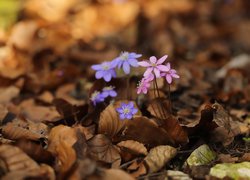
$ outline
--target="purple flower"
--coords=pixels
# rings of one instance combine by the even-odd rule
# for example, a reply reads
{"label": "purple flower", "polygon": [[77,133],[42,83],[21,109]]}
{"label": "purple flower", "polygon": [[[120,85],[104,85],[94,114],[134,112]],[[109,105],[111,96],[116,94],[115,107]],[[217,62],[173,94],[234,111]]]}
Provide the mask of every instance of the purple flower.
{"label": "purple flower", "polygon": [[92,93],[90,99],[94,105],[94,107],[97,103],[105,101],[103,100],[105,99],[99,91],[94,91],[96,92]]}
{"label": "purple flower", "polygon": [[122,103],[121,102],[121,106],[115,110],[119,113],[120,120],[121,119],[132,119],[134,114],[136,114],[138,110],[138,109],[135,108],[133,102],[129,102],[128,104]]}
{"label": "purple flower", "polygon": [[125,74],[129,74],[130,72],[130,66],[134,67],[138,67],[138,63],[137,58],[141,57],[143,55],[139,54],[126,52],[122,52],[119,57],[115,58],[113,61],[115,64],[117,68],[121,68],[122,66],[122,68],[125,73]]}
{"label": "purple flower", "polygon": [[169,66],[169,71],[161,73],[161,76],[166,78],[166,80],[170,85],[172,82],[173,78],[180,78],[180,77],[177,73],[175,69],[171,69],[170,64],[171,63],[167,63],[168,68]]}
{"label": "purple flower", "polygon": [[109,97],[107,96],[116,97],[117,96],[117,92],[113,89],[116,87],[112,86],[106,86],[108,87],[104,87],[102,90],[102,93],[101,93],[104,98]]}
{"label": "purple flower", "polygon": [[144,93],[142,94],[147,94],[148,90],[148,89],[150,86],[150,82],[149,82],[144,78],[140,81],[139,82],[139,83],[137,87],[137,94]]}
{"label": "purple flower", "polygon": [[148,75],[152,73],[153,71],[154,73],[156,78],[159,78],[160,77],[160,73],[163,72],[169,71],[170,68],[167,66],[162,64],[167,58],[168,56],[166,55],[162,57],[158,60],[157,59],[155,56],[151,56],[149,60],[150,61],[142,61],[138,63],[139,65],[143,67],[147,67],[147,69],[144,74],[145,77],[150,76]]}
{"label": "purple flower", "polygon": [[103,62],[103,63],[95,65],[93,65],[90,67],[94,70],[96,70],[96,74],[95,75],[96,79],[99,79],[104,78],[105,81],[108,82],[110,81],[112,77],[116,77],[116,73],[114,67],[115,69],[115,64],[111,62]]}

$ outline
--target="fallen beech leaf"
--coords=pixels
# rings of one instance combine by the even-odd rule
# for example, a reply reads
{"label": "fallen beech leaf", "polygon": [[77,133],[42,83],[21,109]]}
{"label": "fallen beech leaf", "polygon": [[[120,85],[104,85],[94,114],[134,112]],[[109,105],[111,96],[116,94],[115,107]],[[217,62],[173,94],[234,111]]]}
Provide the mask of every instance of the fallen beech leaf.
{"label": "fallen beech leaf", "polygon": [[25,140],[20,140],[15,143],[22,151],[23,151],[33,159],[37,161],[36,162],[40,163],[44,163],[52,165],[53,164],[55,159],[53,155],[48,151],[46,150],[40,145],[31,141]]}
{"label": "fallen beech leaf", "polygon": [[44,103],[51,104],[54,98],[53,94],[51,92],[47,91],[44,92],[40,95],[37,97],[37,101],[38,100]]}
{"label": "fallen beech leaf", "polygon": [[121,158],[119,152],[116,147],[112,145],[111,141],[104,135],[102,134],[98,134],[94,136],[94,137],[87,141],[88,147],[89,147],[91,156],[95,158],[97,160],[112,164],[112,167],[119,167],[121,162]]}
{"label": "fallen beech leaf", "polygon": [[80,122],[85,115],[87,114],[88,110],[88,106],[87,104],[79,106],[75,105],[72,105],[65,100],[63,99],[55,99],[53,102],[53,103],[56,107],[57,111],[62,115],[64,122],[64,124],[71,126],[72,125]]}
{"label": "fallen beech leaf", "polygon": [[[159,145],[172,143],[170,137],[164,129],[159,127],[151,120],[146,117],[142,116],[135,116],[134,118],[126,122],[126,124],[122,131],[117,135],[117,141],[128,140],[134,140],[149,146],[152,147]],[[142,129],[144,130],[139,130]]]}
{"label": "fallen beech leaf", "polygon": [[23,120],[19,118],[17,118],[11,122],[6,124],[7,125],[2,126],[2,132],[3,136],[12,140],[23,139],[35,140],[39,140],[41,138],[47,138],[48,130],[48,126],[42,123],[36,123],[29,121]]}
{"label": "fallen beech leaf", "polygon": [[167,119],[161,120],[160,125],[159,127],[163,128],[169,135],[176,145],[177,144],[185,144],[189,141],[188,136],[186,132],[180,124],[179,124],[178,120],[174,117],[173,116],[169,116]]}
{"label": "fallen beech leaf", "polygon": [[120,104],[120,102],[116,102],[115,104],[111,104],[108,106],[101,112],[100,117],[98,129],[98,133],[105,134],[112,138],[117,134],[118,134],[123,127],[124,127],[125,123],[128,120],[120,120],[119,115],[116,110]]}
{"label": "fallen beech leaf", "polygon": [[10,102],[13,98],[19,95],[20,91],[20,89],[14,86],[10,86],[6,88],[0,88],[0,103],[3,104]]}
{"label": "fallen beech leaf", "polygon": [[174,143],[177,144],[184,144],[188,142],[188,138],[187,134],[181,126],[177,119],[172,116],[170,112],[170,105],[168,100],[164,98],[157,98],[153,100],[152,100],[149,105],[147,109],[151,114],[152,115],[157,118],[156,121],[159,125],[161,127],[166,130],[166,131],[169,135]]}
{"label": "fallen beech leaf", "polygon": [[76,143],[77,140],[76,135],[76,129],[69,127],[61,125],[60,125],[51,129],[49,136],[48,149],[52,154],[56,156],[57,160],[56,164],[60,170],[61,173],[63,174],[67,172],[75,162],[76,160],[76,153],[73,148],[72,146]]}
{"label": "fallen beech leaf", "polygon": [[104,177],[103,175],[102,180],[120,179],[122,178],[124,180],[135,180],[135,178],[134,178],[130,175],[124,171],[119,169],[108,169],[104,171]]}
{"label": "fallen beech leaf", "polygon": [[2,121],[5,117],[7,115],[8,111],[6,107],[7,106],[3,106],[5,105],[0,104],[0,121]]}
{"label": "fallen beech leaf", "polygon": [[147,109],[150,113],[152,115],[157,118],[162,119],[167,119],[170,115],[171,117],[170,108],[169,100],[168,100],[164,98],[155,98],[157,99],[153,99],[149,104],[147,108]]}
{"label": "fallen beech leaf", "polygon": [[170,160],[176,156],[177,152],[176,148],[169,146],[159,146],[152,148],[149,152],[147,156],[146,156],[144,160],[148,167],[148,173],[153,173],[158,171],[165,166],[166,163],[170,161]]}
{"label": "fallen beech leaf", "polygon": [[60,114],[56,111],[55,107],[51,106],[41,106],[36,104],[34,100],[35,99],[24,100],[20,105],[19,103],[18,109],[21,114],[23,114],[24,117],[35,122],[52,122],[56,121],[60,118]]}
{"label": "fallen beech leaf", "polygon": [[250,162],[244,162],[240,163],[227,163],[217,164],[210,169],[209,175],[217,178],[222,179],[227,177],[233,179],[249,179],[250,177]]}
{"label": "fallen beech leaf", "polygon": [[237,157],[233,157],[229,154],[220,154],[219,153],[218,158],[217,160],[222,163],[236,163],[234,162],[238,161],[239,158]]}
{"label": "fallen beech leaf", "polygon": [[[145,163],[141,162],[139,164],[136,162],[132,164],[130,164],[132,165],[128,167],[129,171],[131,168],[132,170],[136,167],[138,167],[135,169],[137,169],[136,171],[131,173],[132,176],[136,178],[142,175],[143,175],[147,174],[147,170],[148,172],[146,165],[145,167]],[[135,166],[135,167],[131,167],[134,166]]]}
{"label": "fallen beech leaf", "polygon": [[128,149],[126,150],[133,151],[131,152],[141,155],[139,154],[146,155],[148,154],[147,150],[143,144],[136,141],[130,140],[125,140],[127,141],[122,141],[117,144],[117,146],[119,146],[121,148],[125,148],[125,150]]}
{"label": "fallen beech leaf", "polygon": [[193,151],[190,155],[186,161],[187,165],[190,166],[195,166],[206,165],[212,161],[216,158],[216,156],[215,152],[214,152],[208,147],[209,146],[205,144],[203,145],[202,145]]}
{"label": "fallen beech leaf", "polygon": [[180,171],[171,170],[167,170],[166,176],[165,179],[166,177],[172,180],[192,180],[189,176],[189,175],[184,173]]}
{"label": "fallen beech leaf", "polygon": [[84,101],[83,101],[81,97],[81,99],[77,99],[72,96],[72,94],[76,89],[76,84],[66,84],[61,86],[57,89],[57,90],[55,94],[56,98],[58,99],[62,99],[73,105],[79,106],[84,105]]}
{"label": "fallen beech leaf", "polygon": [[30,170],[39,169],[39,165],[27,155],[21,150],[17,147],[10,145],[0,145],[0,159],[2,159],[5,163],[7,166],[9,171],[28,170]]}
{"label": "fallen beech leaf", "polygon": [[55,180],[56,178],[54,170],[49,166],[47,165],[42,164],[40,168],[38,169],[31,169],[33,170],[26,169],[14,171],[11,171],[8,173],[3,177],[1,177],[2,180],[6,180],[13,179],[17,180],[28,179],[46,179]]}
{"label": "fallen beech leaf", "polygon": [[[97,167],[98,169],[96,162],[94,160],[88,158],[82,159],[81,159],[77,161],[77,167],[74,172],[71,173],[69,177],[66,178],[70,180],[74,180],[91,179],[93,176],[93,178],[100,179],[100,174],[98,172]],[[65,175],[64,177],[61,178],[65,178]]]}

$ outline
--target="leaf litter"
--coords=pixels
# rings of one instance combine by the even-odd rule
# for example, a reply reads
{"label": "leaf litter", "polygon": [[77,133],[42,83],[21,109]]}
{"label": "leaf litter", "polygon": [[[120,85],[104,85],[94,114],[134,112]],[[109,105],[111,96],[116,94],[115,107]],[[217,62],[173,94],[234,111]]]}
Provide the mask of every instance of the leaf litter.
{"label": "leaf litter", "polygon": [[0,179],[145,179],[197,179],[250,178],[249,174],[250,96],[250,54],[250,44],[248,36],[249,26],[248,0],[195,1],[187,0],[158,0],[134,1],[120,0],[66,1],[46,0],[42,1],[31,0],[23,2],[17,15],[18,19],[7,28],[0,26]]}

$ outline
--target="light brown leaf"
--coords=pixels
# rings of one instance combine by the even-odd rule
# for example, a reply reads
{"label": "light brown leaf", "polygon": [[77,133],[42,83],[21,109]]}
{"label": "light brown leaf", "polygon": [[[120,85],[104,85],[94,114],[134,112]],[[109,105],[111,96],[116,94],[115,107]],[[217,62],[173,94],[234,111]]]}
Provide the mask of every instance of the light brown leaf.
{"label": "light brown leaf", "polygon": [[104,171],[104,176],[101,178],[103,178],[102,180],[120,179],[122,178],[124,180],[135,180],[135,178],[134,178],[130,175],[124,171],[119,169],[108,169]]}
{"label": "light brown leaf", "polygon": [[77,140],[76,133],[75,129],[67,126],[60,125],[51,129],[49,136],[48,149],[52,154],[56,156],[57,160],[56,164],[62,173],[62,174],[67,172],[75,162],[76,160],[76,153],[72,146],[74,145]]}
{"label": "light brown leaf", "polygon": [[174,148],[170,146],[158,146],[154,148],[152,148],[149,152],[149,153],[144,160],[148,166],[148,173],[153,173],[158,171],[165,166],[165,164],[171,160],[177,154],[177,150]]}
{"label": "light brown leaf", "polygon": [[60,114],[59,114],[54,106],[43,106],[37,105],[34,101],[34,99],[30,99],[22,102],[18,107],[18,111],[23,114],[26,118],[35,122],[52,122],[56,121],[61,118]]}
{"label": "light brown leaf", "polygon": [[105,135],[101,134],[97,134],[97,135],[90,139],[87,143],[90,150],[91,155],[97,160],[112,164],[112,167],[119,167],[119,166],[121,162],[121,158],[119,152],[115,146],[113,146],[111,142]]}
{"label": "light brown leaf", "polygon": [[100,115],[100,117],[98,129],[98,133],[105,134],[112,138],[113,137],[124,127],[126,120],[123,121],[119,119],[119,116],[116,110],[118,103],[115,104],[111,104],[104,109]]}
{"label": "light brown leaf", "polygon": [[42,123],[35,123],[30,121],[26,121],[19,118],[16,118],[16,119],[9,123],[8,123],[2,127],[2,132],[3,136],[12,140],[22,139],[37,140],[41,138],[46,138],[48,133],[48,126]]}
{"label": "light brown leaf", "polygon": [[122,132],[117,135],[117,141],[128,140],[134,140],[149,146],[153,147],[159,145],[172,143],[170,137],[164,129],[157,126],[157,124],[153,121],[143,116],[135,116],[134,118],[126,122],[126,124]]}
{"label": "light brown leaf", "polygon": [[2,104],[10,102],[13,98],[19,95],[20,89],[14,86],[10,86],[6,88],[0,88],[0,103]]}
{"label": "light brown leaf", "polygon": [[39,169],[39,165],[27,155],[21,150],[17,147],[10,145],[0,145],[0,159],[4,160],[7,166],[9,171],[29,170]]}
{"label": "light brown leaf", "polygon": [[148,154],[147,150],[143,144],[136,141],[130,140],[125,140],[127,141],[122,141],[117,144],[117,146],[118,146],[125,149],[126,151],[126,149],[132,152],[141,155],[139,154],[146,155]]}

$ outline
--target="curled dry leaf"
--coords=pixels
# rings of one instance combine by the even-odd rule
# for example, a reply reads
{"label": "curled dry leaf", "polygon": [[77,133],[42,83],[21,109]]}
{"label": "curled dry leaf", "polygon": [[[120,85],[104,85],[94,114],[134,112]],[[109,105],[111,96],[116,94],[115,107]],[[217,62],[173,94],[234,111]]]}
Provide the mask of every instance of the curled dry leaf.
{"label": "curled dry leaf", "polygon": [[97,160],[112,164],[112,167],[119,167],[119,166],[121,162],[121,158],[119,152],[115,146],[113,146],[111,142],[105,135],[101,134],[97,134],[97,135],[90,139],[87,143],[90,150],[90,152],[91,156],[95,158]]}
{"label": "curled dry leaf", "polygon": [[60,114],[57,112],[55,107],[51,106],[41,106],[36,104],[33,98],[22,102],[18,107],[18,111],[26,118],[35,122],[53,122],[58,120],[59,118],[60,120]]}
{"label": "curled dry leaf", "polygon": [[54,170],[49,166],[44,164],[43,163],[39,169],[33,169],[31,170],[27,169],[15,171],[12,171],[8,173],[3,177],[0,179],[4,180],[15,179],[15,180],[32,179],[44,179],[55,180],[56,178]]}
{"label": "curled dry leaf", "polygon": [[116,102],[115,104],[111,104],[106,108],[104,109],[100,115],[100,117],[98,129],[98,133],[105,134],[112,138],[113,137],[118,134],[125,125],[125,122],[128,120],[121,121],[123,120],[120,120],[119,116],[116,110],[120,104],[120,102]]}
{"label": "curled dry leaf", "polygon": [[20,89],[15,86],[10,86],[6,88],[0,88],[0,103],[2,104],[10,102],[13,98],[19,95],[20,91]]}
{"label": "curled dry leaf", "polygon": [[0,159],[2,159],[4,161],[7,166],[9,171],[30,170],[39,169],[39,165],[26,154],[20,149],[17,147],[10,145],[1,145],[0,148]]}
{"label": "curled dry leaf", "polygon": [[188,142],[188,138],[187,134],[182,127],[176,118],[173,117],[170,112],[170,105],[168,100],[163,98],[158,98],[151,101],[147,109],[151,114],[152,115],[157,118],[156,121],[159,125],[161,127],[166,130],[174,144],[184,144]]}
{"label": "curled dry leaf", "polygon": [[16,145],[23,151],[33,159],[37,161],[36,162],[40,163],[44,163],[52,165],[54,162],[54,157],[50,152],[45,149],[40,145],[31,141],[25,140],[20,140],[18,141],[17,141]]}
{"label": "curled dry leaf", "polygon": [[177,152],[176,148],[169,146],[158,146],[154,148],[152,148],[149,152],[149,153],[144,160],[145,162],[148,166],[148,171],[149,173],[153,173],[158,171],[168,162],[173,158],[174,158],[177,153]]}
{"label": "curled dry leaf", "polygon": [[11,122],[6,124],[7,125],[2,126],[2,133],[5,138],[8,138],[12,140],[23,139],[35,140],[39,140],[41,138],[47,138],[48,130],[48,126],[42,123],[35,123],[30,121],[26,121],[19,118],[17,118]]}
{"label": "curled dry leaf", "polygon": [[118,179],[122,179],[121,178],[124,180],[135,180],[135,178],[134,178],[130,175],[124,171],[119,169],[106,169],[108,170],[104,170],[104,176],[101,178],[103,178],[102,180]]}
{"label": "curled dry leaf", "polygon": [[147,109],[150,113],[152,115],[157,118],[161,119],[165,119],[169,117],[171,115],[170,110],[170,104],[168,100],[164,98],[155,98],[157,99],[153,99],[149,104],[147,108]]}
{"label": "curled dry leaf", "polygon": [[170,137],[164,129],[159,127],[151,120],[146,117],[142,116],[136,116],[131,120],[126,122],[126,124],[122,131],[117,136],[117,141],[128,140],[134,140],[149,146],[153,147],[158,145],[167,144],[171,143],[171,139]]}
{"label": "curled dry leaf", "polygon": [[63,174],[67,172],[75,162],[76,160],[76,153],[73,148],[72,146],[74,145],[77,140],[76,134],[76,130],[73,128],[61,125],[60,125],[51,129],[49,136],[48,149],[52,154],[56,156],[57,163],[56,164],[62,173]]}
{"label": "curled dry leaf", "polygon": [[2,123],[2,121],[8,113],[8,111],[6,107],[7,106],[5,106],[1,104],[0,105],[0,126]]}
{"label": "curled dry leaf", "polygon": [[56,109],[63,118],[64,122],[64,124],[71,125],[80,122],[83,117],[87,114],[88,110],[88,106],[86,105],[73,105],[66,101],[67,100],[61,99],[55,99],[53,102],[53,103],[56,107]]}
{"label": "curled dry leaf", "polygon": [[146,155],[148,154],[147,150],[143,144],[133,140],[125,140],[127,141],[122,141],[117,144],[117,146],[118,146],[123,149],[128,150],[136,154]]}

